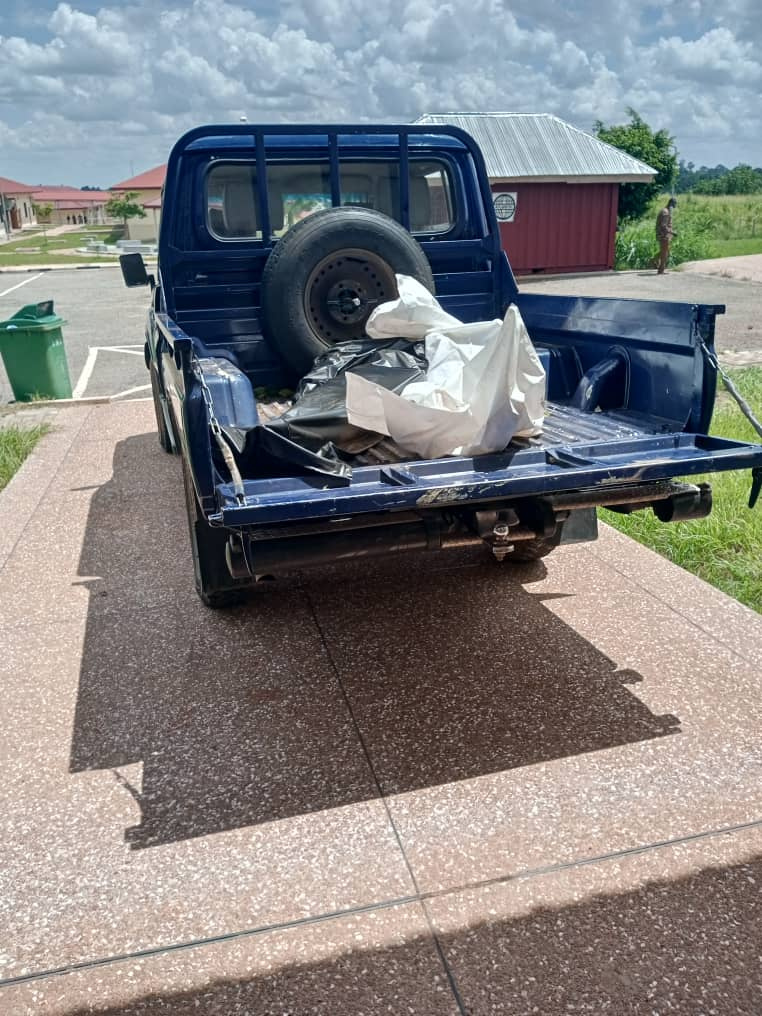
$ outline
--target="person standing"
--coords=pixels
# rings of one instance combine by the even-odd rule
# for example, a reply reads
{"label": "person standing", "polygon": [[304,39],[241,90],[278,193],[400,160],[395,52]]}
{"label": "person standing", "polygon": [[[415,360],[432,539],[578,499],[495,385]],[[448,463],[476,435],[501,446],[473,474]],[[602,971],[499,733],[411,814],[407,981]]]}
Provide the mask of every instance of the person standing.
{"label": "person standing", "polygon": [[676,235],[672,225],[672,211],[677,205],[676,199],[671,197],[666,206],[659,211],[656,222],[656,233],[660,248],[657,271],[658,274],[664,274],[667,265],[672,237]]}

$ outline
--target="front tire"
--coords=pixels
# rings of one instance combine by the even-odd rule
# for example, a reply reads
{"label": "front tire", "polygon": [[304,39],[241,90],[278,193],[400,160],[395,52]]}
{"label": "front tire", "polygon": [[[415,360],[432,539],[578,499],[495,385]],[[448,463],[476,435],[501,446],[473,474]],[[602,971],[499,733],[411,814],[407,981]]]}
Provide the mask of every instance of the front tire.
{"label": "front tire", "polygon": [[246,601],[248,584],[232,579],[227,567],[225,552],[228,537],[226,530],[210,526],[206,520],[197,499],[188,467],[183,458],[183,478],[196,590],[203,603],[209,608],[220,609],[235,606]]}

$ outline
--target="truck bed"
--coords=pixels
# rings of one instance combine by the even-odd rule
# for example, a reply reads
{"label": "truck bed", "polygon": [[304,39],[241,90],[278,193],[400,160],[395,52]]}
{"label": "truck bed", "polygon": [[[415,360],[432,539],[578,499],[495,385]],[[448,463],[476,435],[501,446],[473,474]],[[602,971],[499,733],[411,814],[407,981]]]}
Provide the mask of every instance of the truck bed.
{"label": "truck bed", "polygon": [[[204,364],[214,363],[215,352],[192,339],[168,315],[156,314],[156,322],[166,343],[169,371],[179,369],[186,398],[180,409],[189,446],[198,452],[192,462],[198,500],[211,525],[234,530],[302,522],[446,509],[460,510],[582,493],[589,504],[629,503],[631,487],[732,469],[761,469],[762,446],[707,436],[717,376],[702,359],[701,343],[711,348],[715,316],[721,307],[519,294],[516,301],[539,354],[546,353],[548,386],[544,432],[537,439],[514,442],[501,453],[418,461],[384,440],[356,449],[351,476],[272,471],[257,477],[241,462],[241,483],[225,479],[228,472],[223,462],[212,460],[208,421],[193,366],[194,342]],[[219,423],[244,435],[258,423],[279,416],[291,403],[254,403],[256,386],[273,387],[259,373],[233,369],[241,398],[213,395]],[[614,358],[626,362],[626,371],[610,375],[610,383],[592,402],[586,399],[587,385],[594,387],[597,372]],[[223,389],[231,378],[229,368],[218,386]],[[207,383],[215,387],[213,373],[206,373]]]}
{"label": "truck bed", "polygon": [[[653,418],[647,421],[638,419],[631,413],[618,413],[614,411],[589,413],[559,402],[547,402],[543,433],[536,438],[515,440],[510,446],[517,448],[545,448],[559,445],[598,444],[614,440],[643,437],[657,433],[663,429],[654,425]],[[357,466],[378,465],[416,461],[390,438],[381,438],[374,444],[351,457],[352,464]],[[292,400],[272,400],[258,403],[257,409],[262,422],[275,420],[293,406]]]}
{"label": "truck bed", "polygon": [[[404,511],[480,505],[529,496],[550,497],[574,491],[588,491],[591,503],[617,503],[607,499],[615,490],[725,469],[754,468],[762,462],[762,448],[701,434],[673,430],[667,422],[624,411],[586,412],[560,402],[548,401],[544,433],[533,439],[515,441],[503,452],[475,457],[451,457],[435,460],[412,459],[386,438],[354,457],[352,478],[337,481],[317,476],[303,476],[244,479],[242,499],[228,482],[218,485],[219,523],[229,527],[261,525]],[[286,407],[269,404],[270,414]]]}

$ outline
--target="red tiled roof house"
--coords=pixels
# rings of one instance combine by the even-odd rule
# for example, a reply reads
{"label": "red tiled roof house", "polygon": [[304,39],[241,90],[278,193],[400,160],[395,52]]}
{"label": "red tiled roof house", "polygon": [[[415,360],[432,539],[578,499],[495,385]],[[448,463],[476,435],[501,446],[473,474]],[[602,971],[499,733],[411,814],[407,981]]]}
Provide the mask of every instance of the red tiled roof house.
{"label": "red tiled roof house", "polygon": [[127,234],[129,239],[141,241],[155,241],[158,237],[161,209],[161,198],[166,172],[165,163],[115,185],[110,189],[116,195],[132,192],[138,194],[136,201],[141,204],[146,214],[145,219],[130,219],[127,223]]}
{"label": "red tiled roof house", "polygon": [[13,230],[18,230],[27,227],[35,226],[37,222],[33,207],[33,194],[36,189],[32,186],[0,176],[0,239],[6,239]]}
{"label": "red tiled roof house", "polygon": [[51,215],[45,220],[52,225],[67,225],[71,224],[94,225],[106,224],[108,220],[104,207],[112,195],[106,191],[89,190],[85,191],[66,186],[35,187],[32,194],[34,202],[38,205],[52,205]]}

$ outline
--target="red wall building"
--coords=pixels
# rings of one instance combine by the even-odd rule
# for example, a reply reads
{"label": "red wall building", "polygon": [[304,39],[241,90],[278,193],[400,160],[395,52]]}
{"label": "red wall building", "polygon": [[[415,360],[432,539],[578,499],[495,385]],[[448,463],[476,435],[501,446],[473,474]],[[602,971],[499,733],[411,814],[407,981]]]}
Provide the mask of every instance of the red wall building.
{"label": "red wall building", "polygon": [[474,138],[482,151],[494,195],[506,195],[495,202],[502,240],[515,274],[521,275],[611,270],[614,264],[619,184],[653,181],[655,169],[551,114],[497,113],[448,113],[422,115],[416,123],[459,126]]}
{"label": "red wall building", "polygon": [[595,183],[573,184],[553,182],[492,183],[493,193],[515,193],[516,204],[513,221],[500,222],[502,245],[516,274],[553,273],[610,270],[614,264],[614,243],[617,219],[618,183]]}

